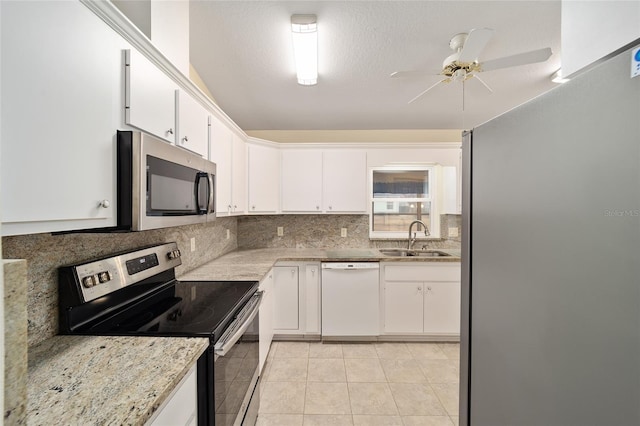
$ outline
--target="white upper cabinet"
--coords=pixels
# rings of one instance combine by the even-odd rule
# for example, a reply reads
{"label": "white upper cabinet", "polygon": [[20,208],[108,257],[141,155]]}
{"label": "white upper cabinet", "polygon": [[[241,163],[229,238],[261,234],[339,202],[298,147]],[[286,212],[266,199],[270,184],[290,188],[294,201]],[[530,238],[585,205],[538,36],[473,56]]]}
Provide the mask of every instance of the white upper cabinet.
{"label": "white upper cabinet", "polygon": [[232,154],[233,132],[223,123],[218,119],[212,116],[211,126],[210,160],[216,163],[217,167],[216,176],[216,204],[217,216],[226,216],[231,214],[231,182],[232,176],[231,172],[232,168],[231,158]]}
{"label": "white upper cabinet", "polygon": [[177,86],[170,78],[142,54],[133,49],[125,52],[126,62],[125,99],[125,123],[130,125],[174,144],[176,136],[175,132],[176,112],[175,114],[176,97],[175,93]]}
{"label": "white upper cabinet", "polygon": [[194,152],[207,158],[208,153],[209,113],[202,105],[193,99],[190,95],[179,89],[175,90],[176,120],[176,145]]}
{"label": "white upper cabinet", "polygon": [[322,151],[313,149],[303,149],[291,150],[287,149],[282,151],[282,211],[291,213],[298,212],[316,212],[320,213],[322,210]]}
{"label": "white upper cabinet", "polygon": [[255,143],[247,143],[248,155],[248,213],[277,213],[279,209],[280,197],[280,150],[276,147],[268,146]]}
{"label": "white upper cabinet", "polygon": [[232,195],[232,215],[240,215],[246,213],[247,207],[247,148],[245,138],[241,137],[235,133],[233,134],[232,155],[232,179],[231,181],[232,187],[231,191]]}
{"label": "white upper cabinet", "polygon": [[365,213],[367,209],[367,173],[366,152],[361,150],[356,151],[342,150],[324,150],[323,155],[323,203],[325,212],[349,213],[360,212]]}
{"label": "white upper cabinet", "polygon": [[26,234],[114,226],[116,222],[115,134],[122,123],[123,90],[123,49],[131,49],[130,45],[80,2],[3,2],[0,27],[2,43],[1,58],[1,176],[2,234],[7,235]]}
{"label": "white upper cabinet", "polygon": [[222,121],[212,116],[211,121],[211,128],[210,159],[217,164],[216,183],[216,198],[217,216],[228,216],[244,214],[246,210],[247,187],[246,142]]}
{"label": "white upper cabinet", "polygon": [[311,149],[283,149],[282,154],[282,211],[292,213],[299,212],[310,213],[314,212],[339,213],[366,213],[367,187],[366,189],[367,177],[366,150],[357,150],[329,149],[325,150]]}

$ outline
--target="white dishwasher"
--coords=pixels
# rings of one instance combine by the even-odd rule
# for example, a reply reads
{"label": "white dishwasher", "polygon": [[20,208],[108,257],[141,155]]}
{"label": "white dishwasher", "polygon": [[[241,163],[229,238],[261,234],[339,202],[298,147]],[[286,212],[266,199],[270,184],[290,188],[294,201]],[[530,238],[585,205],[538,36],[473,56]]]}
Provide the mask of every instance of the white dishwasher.
{"label": "white dishwasher", "polygon": [[322,264],[322,337],[342,336],[343,337],[378,336],[380,327],[379,312],[379,262],[330,262]]}

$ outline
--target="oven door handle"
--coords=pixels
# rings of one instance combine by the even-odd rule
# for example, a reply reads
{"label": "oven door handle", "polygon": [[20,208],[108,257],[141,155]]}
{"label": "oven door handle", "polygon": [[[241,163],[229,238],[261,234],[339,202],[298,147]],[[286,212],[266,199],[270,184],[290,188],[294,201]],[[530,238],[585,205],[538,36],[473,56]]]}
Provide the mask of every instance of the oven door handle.
{"label": "oven door handle", "polygon": [[258,313],[262,300],[264,291],[258,291],[247,303],[246,307],[242,310],[238,316],[230,325],[214,347],[214,352],[216,356],[225,356],[245,332],[248,328]]}

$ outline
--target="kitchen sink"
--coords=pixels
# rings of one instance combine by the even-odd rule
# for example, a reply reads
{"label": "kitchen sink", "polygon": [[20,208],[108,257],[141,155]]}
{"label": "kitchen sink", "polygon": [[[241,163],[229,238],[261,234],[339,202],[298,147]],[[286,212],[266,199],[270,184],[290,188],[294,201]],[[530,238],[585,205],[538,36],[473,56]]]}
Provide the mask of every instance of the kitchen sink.
{"label": "kitchen sink", "polygon": [[447,257],[452,255],[443,251],[435,250],[410,250],[402,248],[391,248],[387,249],[378,249],[383,255],[393,257]]}

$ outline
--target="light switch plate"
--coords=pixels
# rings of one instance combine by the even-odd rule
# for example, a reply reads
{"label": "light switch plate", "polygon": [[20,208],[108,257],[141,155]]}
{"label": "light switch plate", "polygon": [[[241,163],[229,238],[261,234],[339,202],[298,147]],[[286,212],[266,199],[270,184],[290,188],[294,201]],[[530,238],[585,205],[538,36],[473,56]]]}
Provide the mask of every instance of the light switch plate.
{"label": "light switch plate", "polygon": [[230,239],[230,230],[228,229],[226,229],[226,239]]}
{"label": "light switch plate", "polygon": [[192,251],[193,253],[196,249],[195,237],[191,237],[190,242],[191,253]]}
{"label": "light switch plate", "polygon": [[341,228],[341,237],[347,237],[347,228]]}
{"label": "light switch plate", "polygon": [[449,237],[455,237],[459,236],[459,229],[456,227],[449,227],[448,229],[448,233]]}
{"label": "light switch plate", "polygon": [[277,236],[283,236],[284,232],[283,231],[283,227],[277,227]]}

